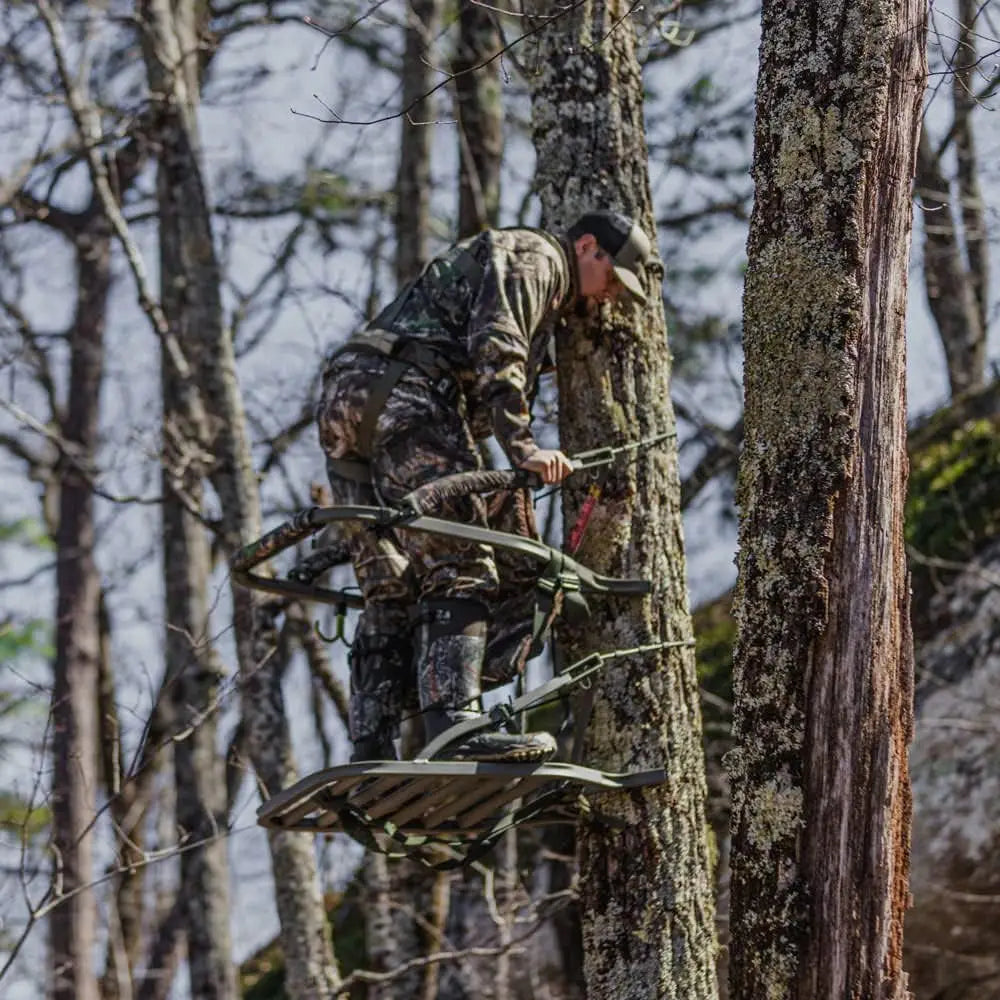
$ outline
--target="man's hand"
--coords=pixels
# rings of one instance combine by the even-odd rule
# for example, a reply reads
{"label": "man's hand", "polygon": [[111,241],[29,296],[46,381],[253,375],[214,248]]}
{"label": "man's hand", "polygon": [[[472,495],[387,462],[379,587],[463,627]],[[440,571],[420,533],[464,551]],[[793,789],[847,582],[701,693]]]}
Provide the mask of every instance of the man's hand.
{"label": "man's hand", "polygon": [[559,483],[574,471],[571,462],[564,453],[556,449],[540,449],[520,464],[519,468],[538,475],[546,485]]}

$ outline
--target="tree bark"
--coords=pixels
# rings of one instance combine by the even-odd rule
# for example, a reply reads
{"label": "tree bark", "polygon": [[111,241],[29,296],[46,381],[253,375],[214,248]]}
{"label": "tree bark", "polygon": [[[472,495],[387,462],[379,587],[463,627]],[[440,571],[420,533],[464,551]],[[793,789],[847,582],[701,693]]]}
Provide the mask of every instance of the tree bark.
{"label": "tree bark", "polygon": [[741,508],[733,749],[727,757],[733,784],[732,898],[730,960],[732,995],[742,1000],[816,997],[903,998],[902,929],[907,893],[910,805],[907,756],[912,724],[912,651],[902,517],[907,475],[904,324],[914,171],[924,79],[925,9],[917,0],[874,6],[841,2],[810,5],[765,2],[754,156],[756,199],[750,230],[745,298],[745,440],[737,496]]}
{"label": "tree bark", "polygon": [[110,233],[100,218],[92,216],[77,235],[77,305],[71,334],[69,398],[60,433],[69,450],[61,459],[56,580],[56,648],[52,705],[52,828],[58,891],[75,894],[54,910],[50,921],[53,1000],[96,1000],[98,993],[92,958],[96,927],[96,901],[88,886],[93,877],[93,819],[96,808],[99,751],[97,717],[100,651],[100,579],[94,556],[95,535],[92,475],[98,442],[100,390],[104,366],[105,305],[111,279]]}
{"label": "tree bark", "polygon": [[[615,829],[595,818],[579,829],[580,893],[588,995],[621,998],[715,998],[713,910],[704,806],[705,786],[699,702],[692,649],[678,648],[664,654],[635,656],[608,666],[600,677],[584,760],[611,771],[666,766],[667,783],[633,794],[606,797],[595,802],[596,811],[623,824]],[[536,184],[547,225],[564,228],[589,207],[623,207],[654,235],[643,118],[643,90],[626,3],[536,4],[529,27],[540,26],[535,51],[521,55],[533,68],[532,121],[537,160]],[[612,467],[578,556],[603,573],[653,580],[653,596],[641,602],[594,600],[586,640],[560,632],[570,656],[692,636],[685,577],[676,448],[672,442]],[[646,307],[608,310],[559,341],[560,435],[564,451],[632,441],[675,428],[669,393],[670,362],[659,286],[663,269],[657,260],[649,269],[650,301]],[[578,514],[588,484],[570,481],[562,496],[567,530]]]}
{"label": "tree bark", "polygon": [[463,239],[498,223],[500,190],[500,170],[503,148],[503,110],[499,60],[488,61],[501,49],[502,39],[492,10],[475,3],[460,4],[458,44],[452,67],[455,78],[459,151],[459,183],[458,236]]}

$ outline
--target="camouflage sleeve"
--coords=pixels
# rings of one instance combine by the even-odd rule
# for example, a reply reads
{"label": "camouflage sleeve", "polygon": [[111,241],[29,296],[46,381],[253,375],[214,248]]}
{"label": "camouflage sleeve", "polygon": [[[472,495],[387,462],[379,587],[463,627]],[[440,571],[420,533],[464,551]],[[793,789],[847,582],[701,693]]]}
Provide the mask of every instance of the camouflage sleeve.
{"label": "camouflage sleeve", "polygon": [[555,252],[525,238],[523,245],[510,250],[495,247],[487,264],[477,298],[473,304],[468,327],[470,357],[475,367],[477,394],[491,410],[493,431],[512,466],[517,467],[538,448],[530,430],[530,410],[526,396],[526,364],[533,335],[558,305],[568,286],[565,269]]}

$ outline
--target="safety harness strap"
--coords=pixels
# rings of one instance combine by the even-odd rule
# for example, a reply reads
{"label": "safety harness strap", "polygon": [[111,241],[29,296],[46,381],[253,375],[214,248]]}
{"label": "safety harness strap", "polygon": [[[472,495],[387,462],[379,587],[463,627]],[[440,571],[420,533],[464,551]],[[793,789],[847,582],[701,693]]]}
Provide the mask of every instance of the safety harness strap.
{"label": "safety harness strap", "polygon": [[397,359],[390,359],[383,374],[371,386],[358,428],[358,440],[360,448],[365,453],[370,454],[376,426],[379,417],[391,392],[407,370],[412,365]]}
{"label": "safety harness strap", "polygon": [[336,458],[327,458],[327,465],[328,473],[332,473],[344,479],[370,486],[371,482],[370,464],[366,461]]}
{"label": "safety harness strap", "polygon": [[[379,329],[372,329],[348,341],[333,354],[331,360],[344,353],[372,353],[387,358],[385,371],[371,383],[367,400],[360,418],[357,435],[357,450],[364,456],[370,455],[377,423],[391,393],[407,370],[416,368],[436,382],[453,379],[450,366],[442,355],[429,346],[390,331]],[[328,469],[341,477],[357,482],[371,483],[369,462],[363,460],[328,459]]]}

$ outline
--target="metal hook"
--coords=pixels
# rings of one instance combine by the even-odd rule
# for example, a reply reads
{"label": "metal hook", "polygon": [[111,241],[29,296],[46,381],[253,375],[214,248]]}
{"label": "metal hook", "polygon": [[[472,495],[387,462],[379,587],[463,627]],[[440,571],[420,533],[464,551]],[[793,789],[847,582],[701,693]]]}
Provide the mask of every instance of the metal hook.
{"label": "metal hook", "polygon": [[318,620],[314,621],[314,631],[321,639],[329,643],[334,643],[340,641],[347,645],[351,644],[346,636],[345,629],[347,606],[345,603],[337,604],[336,623],[336,630],[334,635],[330,636],[323,632],[321,628]]}

